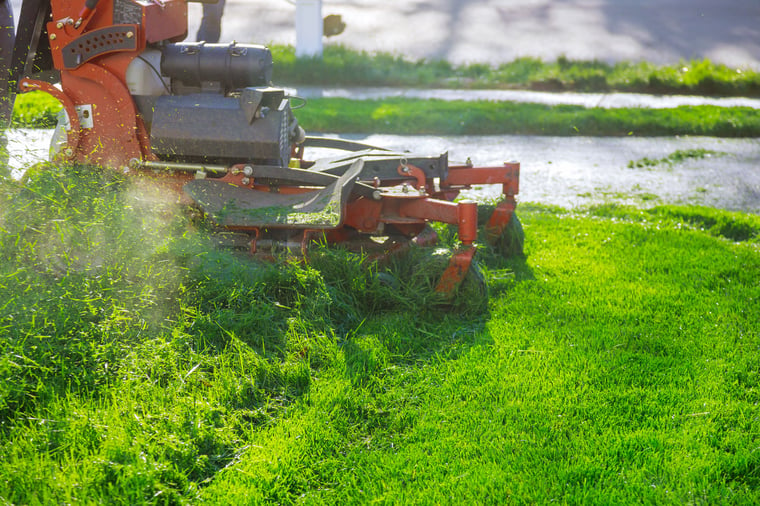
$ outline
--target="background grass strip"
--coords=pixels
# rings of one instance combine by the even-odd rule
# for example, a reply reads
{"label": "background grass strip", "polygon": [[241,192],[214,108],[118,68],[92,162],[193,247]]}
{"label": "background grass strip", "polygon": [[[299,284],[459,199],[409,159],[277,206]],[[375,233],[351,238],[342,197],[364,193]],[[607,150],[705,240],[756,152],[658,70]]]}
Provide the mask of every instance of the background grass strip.
{"label": "background grass strip", "polygon": [[327,86],[375,86],[437,88],[474,88],[487,89],[512,88],[554,91],[605,92],[611,91],[662,94],[680,94],[722,96],[760,96],[760,74],[750,69],[732,68],[706,60],[683,61],[675,65],[656,65],[645,62],[621,62],[610,64],[598,61],[576,61],[561,57],[553,62],[545,62],[537,58],[525,57],[500,65],[481,64],[455,65],[443,60],[422,60],[414,61],[385,53],[367,53],[332,44],[325,47],[322,59],[296,58],[294,48],[290,46],[271,45],[275,64],[274,82],[292,85]]}
{"label": "background grass strip", "polygon": [[456,135],[522,134],[526,135],[647,136],[700,135],[722,137],[752,137],[760,135],[760,116],[752,108],[724,108],[713,106],[685,106],[669,109],[647,109],[639,108],[617,109],[586,108],[579,106],[552,106],[483,101],[473,102],[430,100],[391,99],[362,101],[335,98],[327,99],[310,99],[307,106],[297,112],[299,121],[308,131],[346,133],[371,132],[376,133]]}

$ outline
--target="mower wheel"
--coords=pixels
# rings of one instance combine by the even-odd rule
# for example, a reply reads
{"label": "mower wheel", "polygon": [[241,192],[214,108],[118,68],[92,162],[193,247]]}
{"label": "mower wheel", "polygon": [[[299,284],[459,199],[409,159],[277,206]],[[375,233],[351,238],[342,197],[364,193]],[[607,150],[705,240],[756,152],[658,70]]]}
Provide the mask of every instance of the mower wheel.
{"label": "mower wheel", "polygon": [[496,240],[493,245],[498,253],[506,257],[520,257],[524,256],[524,242],[525,236],[523,228],[517,215],[513,213],[507,225],[500,236]]}
{"label": "mower wheel", "polygon": [[488,287],[485,276],[480,266],[477,261],[473,261],[470,266],[467,274],[455,293],[452,303],[453,307],[465,314],[472,315],[476,315],[484,313],[487,309],[488,305]]}

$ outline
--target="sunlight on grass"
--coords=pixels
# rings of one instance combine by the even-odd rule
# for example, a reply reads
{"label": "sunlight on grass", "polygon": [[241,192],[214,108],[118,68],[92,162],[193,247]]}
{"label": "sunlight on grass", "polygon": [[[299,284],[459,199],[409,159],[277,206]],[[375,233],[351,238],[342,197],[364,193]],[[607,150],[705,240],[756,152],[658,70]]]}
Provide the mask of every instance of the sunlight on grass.
{"label": "sunlight on grass", "polygon": [[754,137],[760,129],[760,119],[754,109],[743,107],[693,106],[668,109],[646,109],[638,108],[616,109],[589,108],[568,105],[548,106],[539,104],[481,101],[452,101],[391,98],[380,100],[355,100],[336,98],[311,99],[307,107],[298,111],[299,121],[308,131],[343,133],[367,132],[396,134],[471,135],[519,134],[524,135],[587,136],[652,136],[697,135],[724,137]]}

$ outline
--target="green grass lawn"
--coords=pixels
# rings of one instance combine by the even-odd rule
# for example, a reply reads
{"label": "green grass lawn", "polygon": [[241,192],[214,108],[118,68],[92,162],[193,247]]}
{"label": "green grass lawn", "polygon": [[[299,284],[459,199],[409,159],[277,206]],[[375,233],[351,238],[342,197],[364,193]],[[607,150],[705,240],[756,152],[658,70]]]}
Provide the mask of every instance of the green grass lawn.
{"label": "green grass lawn", "polygon": [[684,135],[726,137],[760,137],[760,115],[757,110],[746,107],[688,106],[666,109],[626,108],[616,109],[590,108],[568,105],[550,106],[538,104],[488,101],[452,101],[391,98],[380,100],[355,100],[335,98],[309,99],[307,106],[297,111],[298,120],[308,131],[346,133],[369,133],[451,135],[503,135],[604,136],[669,136]]}
{"label": "green grass lawn", "polygon": [[416,262],[396,262],[391,268],[401,283],[391,288],[353,254],[318,251],[309,263],[258,264],[212,247],[200,228],[160,194],[100,171],[69,169],[32,172],[28,183],[0,182],[0,499],[11,504],[90,503],[125,504],[388,503],[704,503],[757,504],[760,497],[760,216],[709,209],[667,206],[646,210],[605,205],[574,212],[523,203],[518,209],[526,234],[526,258],[503,259],[484,247],[478,254],[491,294],[485,313],[440,308]]}
{"label": "green grass lawn", "polygon": [[646,62],[631,62],[623,61],[612,64],[596,61],[578,61],[561,57],[552,62],[530,57],[518,58],[510,62],[497,65],[481,63],[455,65],[443,60],[411,60],[386,53],[368,53],[330,44],[325,47],[322,59],[296,58],[294,47],[274,44],[271,48],[275,64],[274,77],[276,82],[292,85],[331,86],[377,86],[431,88],[529,89],[545,91],[624,92],[663,94],[685,94],[719,96],[760,96],[760,74],[749,68],[732,68],[706,60],[682,61],[672,65],[656,65]]}

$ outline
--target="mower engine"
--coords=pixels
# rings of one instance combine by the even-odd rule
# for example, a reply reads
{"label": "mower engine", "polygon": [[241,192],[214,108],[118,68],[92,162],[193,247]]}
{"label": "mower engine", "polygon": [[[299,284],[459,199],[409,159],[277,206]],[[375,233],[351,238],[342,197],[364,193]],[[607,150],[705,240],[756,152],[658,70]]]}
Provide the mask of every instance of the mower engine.
{"label": "mower engine", "polygon": [[[313,240],[392,252],[411,244],[433,244],[435,235],[427,224],[435,221],[457,225],[462,246],[454,253],[436,289],[451,295],[470,270],[477,236],[477,203],[453,201],[461,191],[477,184],[501,184],[504,196],[486,223],[486,239],[509,253],[522,254],[522,232],[514,213],[520,165],[512,162],[496,167],[449,164],[447,154],[431,156],[400,153],[349,141],[306,136],[294,116],[285,90],[271,86],[273,62],[269,49],[251,44],[182,43],[187,34],[187,0],[23,0],[10,70],[11,93],[41,90],[57,98],[64,108],[55,137],[54,157],[70,162],[98,165],[156,179],[199,208],[221,229],[235,234],[252,254],[266,256],[283,247],[304,252]],[[330,148],[339,154],[311,161],[304,157],[306,148]]]}
{"label": "mower engine", "polygon": [[[272,71],[272,57],[268,48],[252,45],[215,45],[197,43],[192,44],[166,44],[158,50],[149,50],[153,59],[160,54],[160,83],[151,84],[145,89],[135,86],[130,89],[150,133],[152,151],[161,159],[197,163],[234,164],[242,159],[257,164],[288,166],[292,145],[303,143],[305,135],[292,114],[289,101],[282,89],[269,87]],[[147,82],[158,80],[151,65],[139,65],[147,58],[144,52],[127,71],[127,79],[130,84],[130,71],[139,66],[143,74],[134,82]]]}

